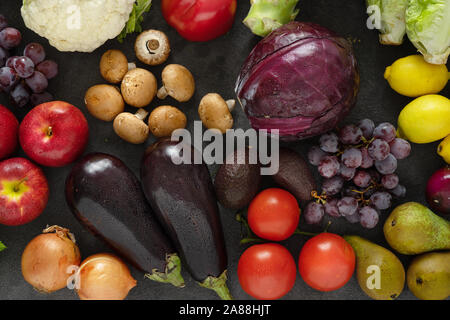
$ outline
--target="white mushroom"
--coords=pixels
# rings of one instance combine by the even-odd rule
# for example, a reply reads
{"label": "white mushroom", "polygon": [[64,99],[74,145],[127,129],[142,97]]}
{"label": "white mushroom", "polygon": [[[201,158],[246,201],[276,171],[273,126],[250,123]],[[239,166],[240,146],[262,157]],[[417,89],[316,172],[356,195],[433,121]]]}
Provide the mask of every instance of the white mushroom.
{"label": "white mushroom", "polygon": [[145,69],[139,68],[135,68],[127,72],[122,81],[121,87],[121,91],[124,99],[126,103],[130,105],[135,107],[140,108],[144,107],[150,104],[156,94],[157,88],[157,81],[153,74]]}
{"label": "white mushroom", "polygon": [[108,82],[116,84],[121,82],[128,70],[128,62],[126,57],[121,51],[117,50],[107,50],[102,56],[100,62],[100,72],[103,78]]}
{"label": "white mushroom", "polygon": [[149,133],[149,127],[143,120],[147,117],[148,113],[145,109],[139,109],[136,114],[125,112],[121,113],[115,118],[113,126],[115,133],[120,137],[126,141],[135,144],[139,144],[143,143],[148,139]]}
{"label": "white mushroom", "polygon": [[163,32],[156,30],[148,30],[141,33],[137,38],[135,44],[135,52],[137,57],[140,61],[144,63],[152,66],[159,65],[163,63],[168,59],[170,52],[170,45],[169,41],[167,37]]}
{"label": "white mushroom", "polygon": [[180,110],[172,106],[161,106],[154,109],[151,113],[149,117],[149,122],[148,122],[150,130],[154,136],[159,137],[166,137],[171,135],[174,130],[178,129],[182,129],[186,127],[187,119],[184,113]]}
{"label": "white mushroom", "polygon": [[231,113],[235,106],[235,100],[231,100],[225,101],[219,94],[215,93],[209,93],[203,97],[200,103],[198,110],[199,115],[202,122],[206,128],[211,129],[216,129],[223,133],[232,128],[234,122],[233,117]]}
{"label": "white mushroom", "polygon": [[170,96],[179,102],[185,102],[191,99],[194,94],[195,90],[195,83],[194,78],[192,74],[188,69],[181,65],[175,64],[170,64],[165,67],[162,73],[162,79],[163,85],[158,91],[157,95],[159,99],[163,99]]}
{"label": "white mushroom", "polygon": [[96,85],[88,89],[85,95],[85,103],[87,108],[91,115],[98,119],[105,121],[112,121],[116,116],[124,111],[124,101],[120,92],[117,87],[110,85],[103,84],[99,85]]}

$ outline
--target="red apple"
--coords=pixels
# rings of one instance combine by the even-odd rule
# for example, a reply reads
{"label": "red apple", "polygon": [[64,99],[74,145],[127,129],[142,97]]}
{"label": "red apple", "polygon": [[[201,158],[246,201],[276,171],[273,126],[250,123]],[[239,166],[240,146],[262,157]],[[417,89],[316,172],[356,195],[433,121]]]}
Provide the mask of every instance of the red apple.
{"label": "red apple", "polygon": [[11,158],[0,162],[0,224],[15,226],[27,223],[37,218],[44,210],[48,202],[49,192],[47,180],[40,168],[25,158]]}
{"label": "red apple", "polygon": [[18,121],[12,112],[8,109],[2,105],[0,105],[0,156],[0,160],[8,157],[16,150],[18,143],[18,133],[19,125]]}
{"label": "red apple", "polygon": [[89,132],[87,120],[79,109],[68,103],[60,101],[55,101],[38,105],[27,114],[20,125],[19,134],[20,144],[27,155],[36,162],[42,165],[52,167],[62,167],[76,160],[83,152],[87,143]]}

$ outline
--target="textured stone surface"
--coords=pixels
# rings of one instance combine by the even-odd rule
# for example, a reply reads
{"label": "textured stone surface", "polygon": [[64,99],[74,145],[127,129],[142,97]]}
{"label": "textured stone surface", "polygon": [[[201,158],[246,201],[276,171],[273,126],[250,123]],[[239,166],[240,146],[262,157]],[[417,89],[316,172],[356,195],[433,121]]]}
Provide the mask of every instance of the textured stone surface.
{"label": "textured stone surface", "polygon": [[[411,99],[395,93],[383,78],[384,68],[399,58],[417,52],[407,40],[401,47],[382,47],[378,42],[378,33],[366,28],[366,15],[363,1],[301,0],[298,20],[319,23],[352,41],[359,64],[361,83],[357,104],[343,123],[355,122],[367,116],[377,123],[388,121],[394,124],[400,111]],[[187,113],[189,129],[193,130],[193,120],[199,120],[197,108],[202,96],[210,92],[218,92],[226,99],[234,97],[234,84],[242,63],[258,40],[241,22],[249,7],[249,1],[239,0],[237,16],[232,30],[222,38],[206,43],[188,43],[163,21],[158,0],[144,22],[144,29],[155,28],[166,32],[172,44],[172,53],[167,63],[177,63],[187,66],[195,76],[198,89],[190,102],[181,104],[169,99],[162,101],[155,99],[149,110],[161,104],[173,104]],[[50,82],[50,91],[58,99],[67,101],[77,106],[85,113],[90,125],[90,140],[86,152],[98,151],[112,154],[120,158],[137,174],[145,147],[132,145],[118,138],[113,131],[112,124],[99,121],[88,114],[83,101],[85,92],[91,85],[104,83],[99,71],[100,56],[108,49],[119,49],[124,51],[130,61],[137,61],[132,46],[137,35],[130,35],[122,45],[113,39],[91,54],[61,53],[49,46],[48,42],[24,27],[20,14],[20,1],[0,1],[0,10],[9,20],[11,24],[23,32],[24,41],[20,48],[20,52],[26,43],[34,41],[42,43],[46,48],[48,57],[57,61],[60,67],[60,74]],[[110,252],[109,248],[83,228],[70,213],[64,198],[64,180],[72,166],[56,169],[44,168],[50,187],[50,201],[45,211],[38,219],[27,225],[18,227],[0,226],[0,240],[7,245],[8,249],[0,253],[0,299],[77,299],[77,295],[66,288],[48,296],[38,293],[23,280],[20,269],[20,257],[27,243],[47,225],[57,224],[71,229],[77,239],[83,258],[95,253]],[[407,200],[425,203],[425,187],[429,176],[444,164],[435,151],[438,143],[422,145],[413,145],[412,154],[409,158],[400,161],[398,171],[401,181],[407,188]],[[217,299],[213,292],[200,287],[184,272],[186,287],[181,289],[144,279],[144,274],[132,269],[132,273],[139,283],[130,293],[127,299]],[[245,247],[239,244],[241,227],[234,219],[234,212],[221,209],[221,215],[224,227],[229,257],[229,288],[236,299],[250,299],[239,286],[236,272],[238,259]],[[309,288],[298,275],[295,288],[283,298],[288,299],[368,299],[359,287],[354,276],[344,288],[334,292],[322,293]],[[381,216],[379,225],[374,230],[367,230],[358,225],[351,225],[346,220],[333,218],[330,232],[341,234],[357,234],[387,247],[382,231],[382,225],[387,216],[387,212]],[[306,237],[297,235],[282,243],[287,245],[296,260]],[[235,108],[235,128],[249,128],[248,121],[240,108]],[[304,154],[316,140],[309,140],[286,144]],[[324,228],[306,226],[301,218],[301,230],[319,231]],[[147,68],[159,79],[163,66]],[[413,295],[406,289],[399,299],[413,299]],[[0,103],[11,107],[6,97],[0,93]],[[21,119],[28,110],[14,110],[15,114]],[[410,257],[400,256],[405,266],[409,265]],[[211,174],[215,174],[217,167],[210,166]],[[449,96],[449,85],[442,94]],[[150,144],[156,139],[152,137],[145,145]],[[16,155],[24,156],[22,150]],[[273,185],[266,181],[266,186]]]}

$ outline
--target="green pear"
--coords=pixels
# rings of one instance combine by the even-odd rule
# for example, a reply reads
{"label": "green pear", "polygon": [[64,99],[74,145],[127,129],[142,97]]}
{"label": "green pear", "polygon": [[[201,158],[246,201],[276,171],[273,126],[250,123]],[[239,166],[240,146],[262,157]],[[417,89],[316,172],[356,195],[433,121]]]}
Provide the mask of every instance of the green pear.
{"label": "green pear", "polygon": [[377,300],[393,300],[397,298],[403,290],[405,282],[405,271],[403,266],[399,259],[390,251],[378,245],[358,236],[344,236],[344,238],[354,249],[356,256],[356,274],[358,282],[362,290],[370,297]]}
{"label": "green pear", "polygon": [[425,206],[415,202],[409,202],[399,206],[394,209],[386,221],[383,228],[385,237],[390,246],[398,252],[407,255],[411,255],[438,250],[443,250],[450,249],[450,222],[438,216]]}
{"label": "green pear", "polygon": [[412,262],[407,271],[407,283],[410,290],[417,298],[424,300],[443,300],[450,296],[450,251],[445,252],[437,252],[429,253],[416,257]]}

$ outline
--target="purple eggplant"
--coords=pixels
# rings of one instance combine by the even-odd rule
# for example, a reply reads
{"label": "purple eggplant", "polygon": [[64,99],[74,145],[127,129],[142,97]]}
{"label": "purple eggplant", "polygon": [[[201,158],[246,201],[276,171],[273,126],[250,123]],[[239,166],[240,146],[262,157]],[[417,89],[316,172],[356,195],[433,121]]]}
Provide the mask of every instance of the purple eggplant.
{"label": "purple eggplant", "polygon": [[168,139],[162,139],[155,143],[147,149],[142,162],[141,171],[141,180],[146,197],[159,220],[172,240],[183,262],[194,279],[199,282],[201,286],[214,290],[223,299],[232,299],[226,284],[227,256],[224,238],[217,202],[208,168],[204,163],[194,164],[194,154],[198,151],[188,144],[184,145],[185,149],[190,151],[191,155],[186,157],[191,164],[181,161],[185,153],[178,148],[178,142],[174,142]]}
{"label": "purple eggplant", "polygon": [[439,212],[443,214],[450,214],[450,166],[447,166],[440,169],[433,174],[429,179],[427,184],[426,193],[427,200],[430,206],[435,212]]}
{"label": "purple eggplant", "polygon": [[184,281],[180,273],[181,267],[181,262],[170,239],[166,236],[146,200],[139,182],[135,175],[126,166],[122,161],[113,156],[100,153],[95,153],[84,156],[73,168],[66,181],[66,200],[72,212],[84,227],[103,240],[119,254],[137,268],[147,273],[146,277],[159,282],[170,283],[179,287],[184,287]]}

